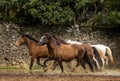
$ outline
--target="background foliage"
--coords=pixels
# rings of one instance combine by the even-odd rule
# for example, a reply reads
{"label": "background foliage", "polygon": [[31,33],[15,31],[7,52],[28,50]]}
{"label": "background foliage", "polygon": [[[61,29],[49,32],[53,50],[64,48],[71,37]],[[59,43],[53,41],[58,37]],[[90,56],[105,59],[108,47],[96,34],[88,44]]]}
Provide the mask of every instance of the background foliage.
{"label": "background foliage", "polygon": [[50,25],[69,25],[78,24],[81,26],[107,26],[105,25],[119,26],[120,24],[120,1],[118,0],[0,0],[0,20],[5,21],[12,22],[20,24],[33,24]]}

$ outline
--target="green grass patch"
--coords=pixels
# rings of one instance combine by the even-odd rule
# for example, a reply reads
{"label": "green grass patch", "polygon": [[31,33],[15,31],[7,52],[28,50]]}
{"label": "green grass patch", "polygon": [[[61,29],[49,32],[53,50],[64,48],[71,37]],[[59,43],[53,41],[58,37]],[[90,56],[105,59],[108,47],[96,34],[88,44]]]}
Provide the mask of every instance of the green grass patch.
{"label": "green grass patch", "polygon": [[[26,67],[26,68],[23,66],[0,66],[0,69],[27,69],[25,68],[29,69],[29,66]],[[42,67],[38,65],[33,65],[32,69],[37,69],[35,70],[39,69],[42,69]]]}
{"label": "green grass patch", "polygon": [[0,69],[20,69],[20,66],[0,66]]}

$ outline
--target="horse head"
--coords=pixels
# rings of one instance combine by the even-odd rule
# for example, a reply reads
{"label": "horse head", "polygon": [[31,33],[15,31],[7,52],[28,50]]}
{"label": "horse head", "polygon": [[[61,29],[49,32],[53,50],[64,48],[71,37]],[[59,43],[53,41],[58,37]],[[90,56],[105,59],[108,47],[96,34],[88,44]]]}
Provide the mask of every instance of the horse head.
{"label": "horse head", "polygon": [[38,44],[41,45],[47,44],[51,42],[55,42],[57,45],[61,45],[61,43],[67,43],[65,41],[57,36],[49,34],[46,34],[42,36]]}
{"label": "horse head", "polygon": [[46,35],[43,35],[38,43],[39,45],[43,45],[48,43],[52,37],[52,35],[48,34],[44,34]]}
{"label": "horse head", "polygon": [[25,43],[24,36],[25,35],[21,35],[18,39],[15,44],[18,46],[19,46]]}

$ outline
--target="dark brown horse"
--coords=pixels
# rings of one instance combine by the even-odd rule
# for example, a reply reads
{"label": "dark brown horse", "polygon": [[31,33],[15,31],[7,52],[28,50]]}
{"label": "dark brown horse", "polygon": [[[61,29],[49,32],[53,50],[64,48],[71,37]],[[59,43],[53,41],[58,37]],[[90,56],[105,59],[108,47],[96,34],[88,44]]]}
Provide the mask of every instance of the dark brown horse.
{"label": "dark brown horse", "polygon": [[30,57],[31,55],[31,60],[29,69],[31,70],[35,59],[37,59],[37,64],[42,66],[42,64],[40,64],[40,58],[47,58],[48,56],[48,50],[46,46],[47,45],[39,46],[37,43],[39,42],[32,37],[28,35],[21,35],[16,42],[16,45],[19,46],[23,44],[25,44],[27,47],[29,51]]}
{"label": "dark brown horse", "polygon": [[54,60],[58,61],[59,64],[62,71],[63,73],[63,70],[64,72],[62,63],[63,61],[65,62],[72,61],[70,60],[76,59],[79,66],[79,63],[82,58],[84,61],[84,62],[88,63],[88,64],[90,67],[91,71],[94,71],[93,66],[89,57],[86,50],[82,45],[74,44],[64,44],[56,40],[54,36],[49,34],[46,34],[42,36],[39,42],[39,45],[42,45],[47,44],[47,49],[48,47],[49,56],[48,58],[44,63],[45,66],[47,61],[51,60],[55,59]]}

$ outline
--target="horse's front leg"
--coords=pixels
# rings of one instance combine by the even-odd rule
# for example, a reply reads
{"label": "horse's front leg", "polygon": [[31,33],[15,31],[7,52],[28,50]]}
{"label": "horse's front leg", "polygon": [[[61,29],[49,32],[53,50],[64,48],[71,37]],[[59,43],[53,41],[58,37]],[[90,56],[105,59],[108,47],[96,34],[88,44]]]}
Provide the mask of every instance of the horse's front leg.
{"label": "horse's front leg", "polygon": [[58,61],[59,64],[61,69],[62,73],[64,72],[62,61]]}
{"label": "horse's front leg", "polygon": [[29,69],[31,70],[34,62],[34,58],[32,57],[31,56],[31,60]]}
{"label": "horse's front leg", "polygon": [[85,62],[84,63],[83,59],[81,59],[80,62],[81,66],[85,69],[84,70],[86,69]]}
{"label": "horse's front leg", "polygon": [[77,60],[76,68],[77,67],[80,65],[80,58],[78,56],[76,60]]}

